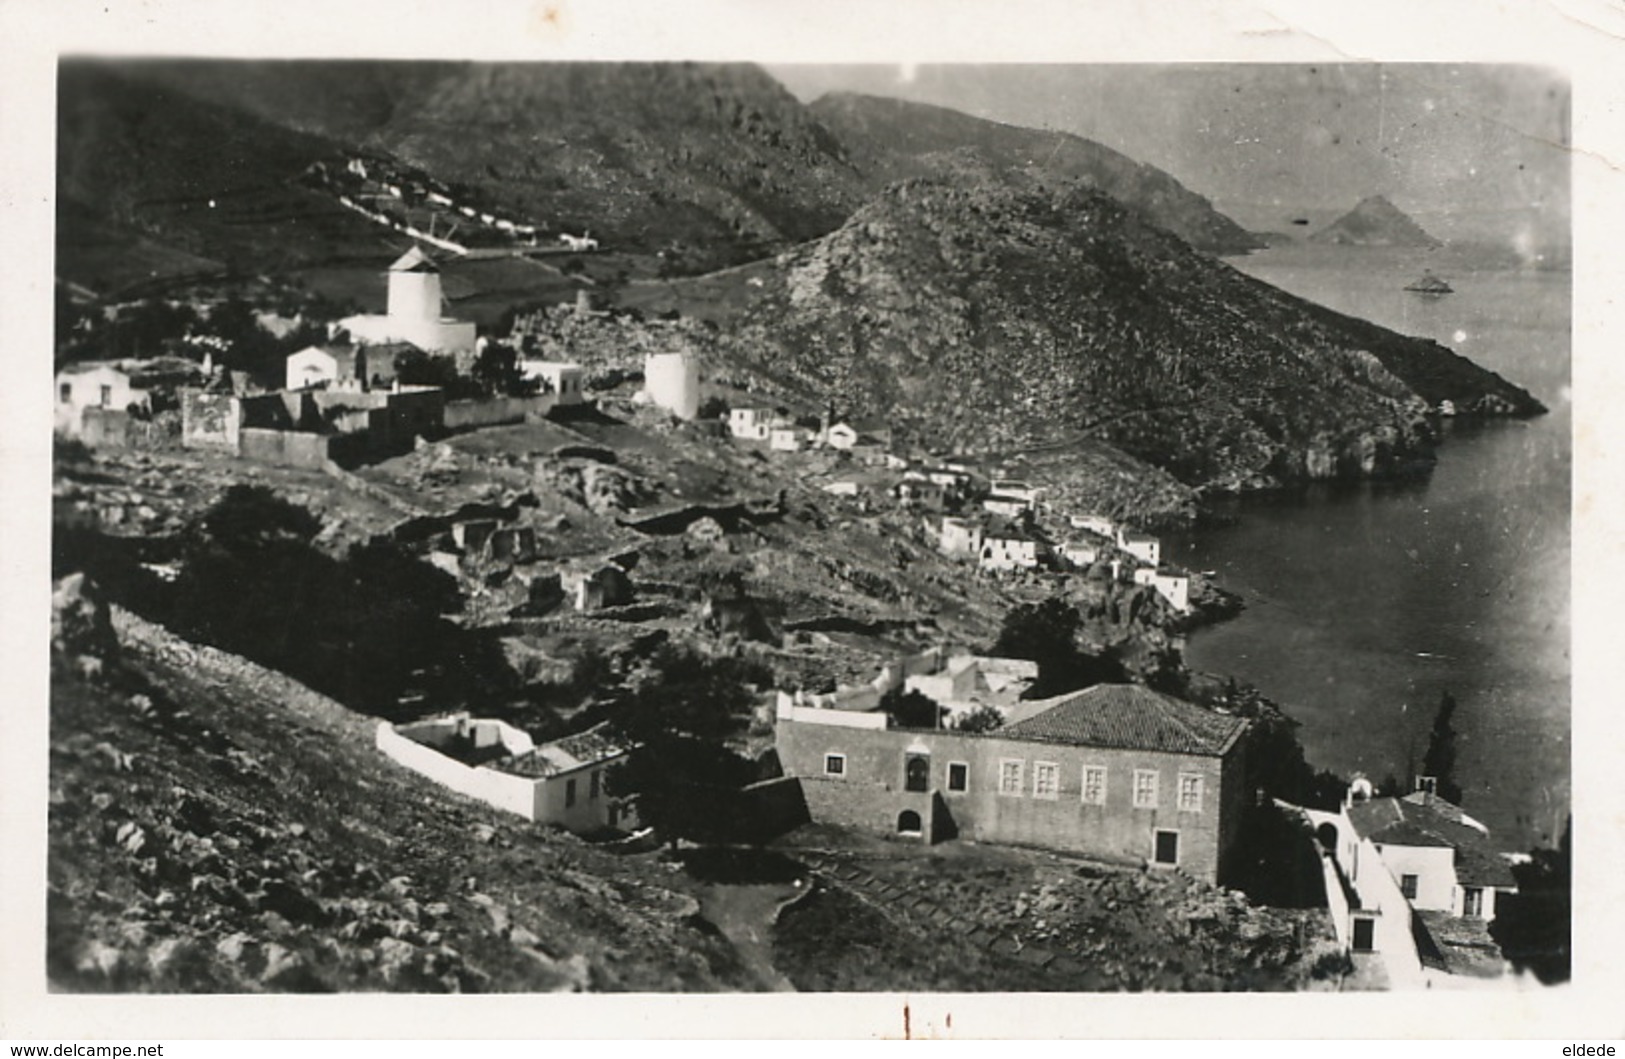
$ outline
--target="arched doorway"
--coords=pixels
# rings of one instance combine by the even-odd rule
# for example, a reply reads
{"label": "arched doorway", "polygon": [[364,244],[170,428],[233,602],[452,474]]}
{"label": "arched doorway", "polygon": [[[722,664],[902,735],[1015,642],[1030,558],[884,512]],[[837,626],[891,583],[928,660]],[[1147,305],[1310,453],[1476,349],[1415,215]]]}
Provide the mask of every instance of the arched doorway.
{"label": "arched doorway", "polygon": [[1322,850],[1335,856],[1338,843],[1338,834],[1336,826],[1329,822],[1324,822],[1317,828],[1316,835]]}
{"label": "arched doorway", "polygon": [[897,829],[898,834],[913,835],[920,835],[923,830],[922,820],[920,814],[913,810],[905,810],[898,816]]}
{"label": "arched doorway", "polygon": [[928,756],[912,755],[905,760],[905,790],[912,792],[925,792],[929,790],[930,765]]}

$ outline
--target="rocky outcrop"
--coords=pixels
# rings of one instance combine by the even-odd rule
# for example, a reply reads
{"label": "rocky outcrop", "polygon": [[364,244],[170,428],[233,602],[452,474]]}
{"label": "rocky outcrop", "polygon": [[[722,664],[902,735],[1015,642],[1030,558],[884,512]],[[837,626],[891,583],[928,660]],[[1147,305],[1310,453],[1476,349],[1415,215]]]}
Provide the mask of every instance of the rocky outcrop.
{"label": "rocky outcrop", "polygon": [[1335,245],[1431,248],[1443,245],[1382,195],[1364,198],[1349,212],[1331,224],[1309,236],[1310,243]]}
{"label": "rocky outcrop", "polygon": [[[1379,476],[1426,456],[1430,439],[1422,417],[1447,396],[1459,407],[1506,408],[1529,414],[1542,409],[1527,393],[1432,342],[1410,339],[1303,301],[1215,262],[1097,192],[1074,188],[1046,194],[915,179],[887,189],[834,234],[781,256],[742,323],[721,339],[723,357],[770,388],[792,391],[813,408],[838,400],[856,412],[886,416],[897,431],[935,445],[1015,458],[1102,443],[1195,489],[1248,488],[1329,476]],[[1159,481],[1124,466],[1124,480],[1157,488],[1162,496],[1094,495],[1119,510],[1165,510],[1178,504]]]}
{"label": "rocky outcrop", "polygon": [[85,573],[73,573],[57,581],[52,591],[51,650],[53,661],[76,667],[82,672],[93,670],[99,673],[107,663],[118,657],[119,641],[113,626],[111,607],[94,582]]}

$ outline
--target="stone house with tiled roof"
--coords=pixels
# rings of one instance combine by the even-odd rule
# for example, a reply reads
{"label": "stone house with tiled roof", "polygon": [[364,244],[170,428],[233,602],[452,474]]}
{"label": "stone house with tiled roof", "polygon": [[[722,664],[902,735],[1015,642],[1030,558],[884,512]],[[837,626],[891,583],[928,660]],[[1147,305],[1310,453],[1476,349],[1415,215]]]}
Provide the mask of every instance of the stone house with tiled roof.
{"label": "stone house with tiled roof", "polygon": [[775,724],[777,752],[785,774],[798,779],[811,819],[932,842],[955,838],[1029,845],[1178,870],[1214,883],[1227,877],[1247,798],[1244,775],[1246,721],[1133,685],[1099,685],[1043,702],[1023,704],[1016,721],[989,733],[849,725],[840,710],[796,710]]}

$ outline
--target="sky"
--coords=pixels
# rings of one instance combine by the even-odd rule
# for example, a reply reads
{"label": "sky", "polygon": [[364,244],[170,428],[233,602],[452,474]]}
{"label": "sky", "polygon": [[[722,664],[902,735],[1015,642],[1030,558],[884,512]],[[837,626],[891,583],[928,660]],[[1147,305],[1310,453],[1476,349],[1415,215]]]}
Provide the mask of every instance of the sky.
{"label": "sky", "polygon": [[1351,63],[1347,64],[1236,64],[836,66],[772,65],[768,70],[806,102],[828,91],[855,91],[941,105],[1011,124],[1073,132],[1164,169],[1249,229],[1286,230],[1302,215],[1319,227],[1369,195],[1383,194],[1439,238],[1545,243],[1566,241],[1569,224],[1569,85],[1560,73],[1533,66]]}

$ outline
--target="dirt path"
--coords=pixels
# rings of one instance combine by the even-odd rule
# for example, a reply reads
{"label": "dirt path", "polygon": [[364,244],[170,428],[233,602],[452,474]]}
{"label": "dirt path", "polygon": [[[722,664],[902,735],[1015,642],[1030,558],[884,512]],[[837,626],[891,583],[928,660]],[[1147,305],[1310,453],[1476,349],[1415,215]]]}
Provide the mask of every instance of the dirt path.
{"label": "dirt path", "polygon": [[742,885],[716,883],[706,886],[702,892],[700,914],[716,926],[734,946],[742,961],[765,990],[793,992],[796,986],[772,964],[772,930],[780,910],[806,892],[805,883],[794,882]]}

